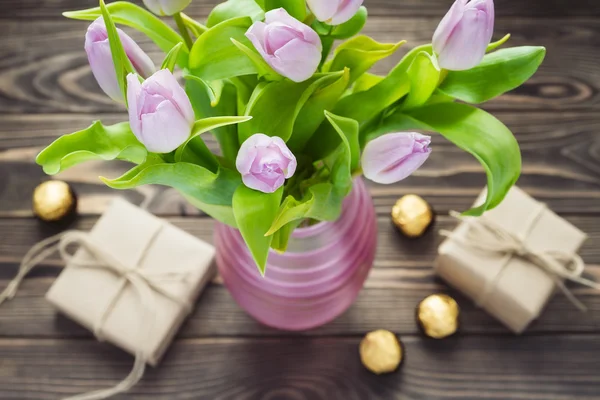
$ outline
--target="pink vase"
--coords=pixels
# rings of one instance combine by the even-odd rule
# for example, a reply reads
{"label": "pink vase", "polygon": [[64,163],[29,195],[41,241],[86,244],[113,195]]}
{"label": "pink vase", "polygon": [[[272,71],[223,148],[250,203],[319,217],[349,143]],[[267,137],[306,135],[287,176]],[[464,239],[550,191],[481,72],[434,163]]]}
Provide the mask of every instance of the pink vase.
{"label": "pink vase", "polygon": [[305,330],[320,326],[334,319],[347,310],[355,300],[366,279],[374,261],[377,237],[376,217],[371,197],[363,181],[358,178],[350,195],[345,199],[341,216],[336,222],[323,222],[310,227],[297,229],[292,235],[287,253],[281,254],[271,251],[268,261],[266,277],[261,276],[239,232],[235,229],[217,222],[215,232],[218,268],[226,286],[237,303],[255,319],[271,327],[286,330]]}

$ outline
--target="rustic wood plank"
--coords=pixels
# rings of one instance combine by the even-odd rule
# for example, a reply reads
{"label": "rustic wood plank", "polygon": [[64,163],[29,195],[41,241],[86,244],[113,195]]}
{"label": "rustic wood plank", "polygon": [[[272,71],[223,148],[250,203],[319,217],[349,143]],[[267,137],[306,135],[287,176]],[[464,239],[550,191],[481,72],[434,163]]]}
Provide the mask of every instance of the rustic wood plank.
{"label": "rustic wood plank", "polygon": [[[500,16],[535,17],[600,16],[600,9],[594,0],[578,0],[571,2],[566,2],[562,0],[530,0],[526,2],[518,0],[496,0],[496,13]],[[94,0],[4,0],[3,5],[4,9],[0,18],[60,18],[62,11],[82,9],[97,6],[98,2]],[[416,16],[429,16],[442,18],[454,0],[431,0],[424,2],[420,0],[364,0],[371,16],[393,16],[397,17]],[[186,12],[190,15],[198,18],[208,15],[212,8],[223,0],[193,0]],[[131,2],[141,5],[142,0],[131,0]]]}
{"label": "rustic wood plank", "polygon": [[[120,112],[124,109],[102,94],[91,74],[83,48],[83,37],[87,23],[79,21],[42,20],[32,24],[24,24],[20,21],[0,20],[0,28],[5,38],[0,44],[0,110],[4,113],[93,113]],[[511,45],[545,45],[548,49],[548,55],[540,71],[526,84],[510,94],[486,104],[486,108],[493,110],[505,109],[516,110],[597,110],[600,96],[600,54],[597,50],[600,36],[600,20],[586,18],[554,19],[499,18],[495,27],[498,37],[508,32],[512,33]],[[374,17],[368,22],[365,32],[381,41],[398,41],[405,38],[409,43],[406,48],[430,41],[438,20],[433,18],[392,18]],[[401,49],[398,55],[380,62],[375,68],[375,72],[386,73],[406,51]],[[151,43],[140,35],[133,35],[158,63],[163,57]]]}
{"label": "rustic wood plank", "polygon": [[[524,161],[523,174],[518,184],[558,212],[600,212],[600,117],[595,114],[570,112],[558,113],[545,112],[519,113],[500,111],[495,114],[512,129],[521,145]],[[62,134],[87,127],[94,116],[90,115],[49,114],[35,115],[0,115],[0,216],[31,216],[31,193],[36,185],[47,178],[39,166],[32,162],[40,148]],[[379,214],[387,214],[398,196],[413,192],[425,196],[440,213],[468,208],[486,182],[482,169],[476,160],[436,134],[433,146],[434,152],[422,169],[400,184],[387,186],[369,183]],[[128,168],[128,164],[117,162],[108,163],[94,162],[76,167],[59,177],[72,182],[81,199],[79,209],[82,214],[100,214],[107,203],[116,192],[106,187],[98,180],[98,176],[117,177]],[[191,215],[199,214],[178,196],[167,196],[153,203],[151,211],[165,215]],[[147,187],[119,193],[138,204],[148,195],[155,192],[158,188]],[[102,114],[102,120],[108,124],[124,120],[125,114]],[[219,146],[207,135],[209,147],[215,151]]]}
{"label": "rustic wood plank", "polygon": [[[432,267],[441,238],[435,233],[440,229],[452,229],[456,223],[448,217],[439,217],[433,229],[421,240],[408,240],[399,235],[387,218],[379,218],[379,241],[375,267],[368,279],[365,288],[351,309],[335,321],[323,327],[306,333],[308,335],[338,335],[357,334],[382,327],[404,334],[414,334],[418,332],[414,319],[414,308],[421,299],[434,292],[447,292],[456,297],[462,308],[462,332],[466,334],[509,333],[498,322],[435,277]],[[0,306],[0,337],[91,337],[90,333],[56,312],[44,299],[44,295],[60,271],[58,258],[53,258],[33,272],[26,281],[16,298]],[[235,304],[218,277],[202,296],[195,311],[181,333],[181,338],[241,335],[248,336],[281,335],[285,333],[263,327],[248,316]],[[532,326],[528,333],[553,332],[600,332],[600,293],[581,287],[573,287],[573,292],[590,308],[586,314],[579,313],[561,294],[556,296],[540,319]],[[35,242],[56,232],[30,219],[0,220],[0,288],[4,287],[17,270],[18,261]],[[575,216],[567,219],[589,234],[590,238],[581,250],[581,255],[588,266],[589,277],[600,280],[600,216],[587,217]],[[170,218],[169,221],[203,240],[212,241],[213,221],[203,218]],[[81,218],[71,228],[89,231],[96,218]]]}
{"label": "rustic wood plank", "polygon": [[[457,337],[435,343],[418,337],[405,337],[406,360],[401,370],[391,375],[375,376],[361,366],[358,355],[359,337],[342,338],[248,339],[200,339],[179,341],[174,344],[160,367],[148,370],[142,382],[126,395],[118,398],[137,399],[257,400],[262,399],[360,400],[390,400],[394,399],[431,400],[459,399],[464,400],[498,399],[541,400],[596,400],[600,389],[597,368],[600,363],[600,335],[595,335],[521,338],[507,337]],[[16,340],[0,340],[0,396],[4,399],[51,400],[111,385],[124,377],[130,369],[131,357],[107,344],[89,341],[63,340]]]}

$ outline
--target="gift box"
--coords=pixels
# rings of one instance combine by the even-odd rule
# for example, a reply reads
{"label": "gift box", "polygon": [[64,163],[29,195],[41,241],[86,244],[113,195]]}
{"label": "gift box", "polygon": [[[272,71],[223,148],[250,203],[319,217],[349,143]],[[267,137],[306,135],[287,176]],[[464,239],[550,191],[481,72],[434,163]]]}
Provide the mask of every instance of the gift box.
{"label": "gift box", "polygon": [[[61,254],[67,260],[65,268],[48,292],[46,298],[63,313],[94,332],[98,338],[105,340],[141,358],[150,365],[156,366],[194,304],[200,292],[213,276],[215,271],[213,260],[215,251],[212,246],[133,205],[121,199],[115,199],[89,233],[69,232],[61,238]],[[81,246],[71,258],[68,253],[69,243]]]}
{"label": "gift box", "polygon": [[[452,233],[444,232],[448,237],[439,248],[439,255],[435,263],[435,270],[440,277],[475,301],[480,306],[516,333],[521,333],[541,312],[558,285],[576,302],[564,285],[565,277],[587,284],[585,279],[578,279],[584,268],[582,261],[576,254],[587,237],[584,233],[518,188],[513,187],[499,206],[478,218],[459,218],[463,221]],[[485,190],[474,204],[481,204],[486,196]]]}

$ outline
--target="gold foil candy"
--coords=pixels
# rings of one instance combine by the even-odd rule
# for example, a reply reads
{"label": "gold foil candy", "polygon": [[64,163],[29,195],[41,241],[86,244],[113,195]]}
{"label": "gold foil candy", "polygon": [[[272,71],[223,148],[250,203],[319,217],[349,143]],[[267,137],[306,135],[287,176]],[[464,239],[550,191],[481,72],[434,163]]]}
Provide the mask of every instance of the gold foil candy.
{"label": "gold foil candy", "polygon": [[437,339],[442,339],[452,335],[456,332],[459,326],[459,315],[460,311],[457,302],[450,296],[443,294],[435,294],[427,297],[420,302],[417,311],[417,320],[425,335]]}
{"label": "gold foil candy", "polygon": [[44,221],[53,222],[63,220],[75,210],[76,204],[76,199],[74,194],[69,185],[63,181],[51,180],[43,183],[36,187],[33,194],[33,210],[34,214]]}
{"label": "gold foil candy", "polygon": [[360,355],[362,363],[367,369],[376,374],[381,374],[393,372],[399,367],[403,360],[404,356],[404,350],[402,345],[395,334],[386,330],[377,330],[367,334],[360,343]]}
{"label": "gold foil candy", "polygon": [[398,200],[392,209],[392,221],[401,232],[408,237],[415,238],[422,236],[433,221],[434,215],[432,208],[424,199],[419,196],[412,194],[404,196]]}

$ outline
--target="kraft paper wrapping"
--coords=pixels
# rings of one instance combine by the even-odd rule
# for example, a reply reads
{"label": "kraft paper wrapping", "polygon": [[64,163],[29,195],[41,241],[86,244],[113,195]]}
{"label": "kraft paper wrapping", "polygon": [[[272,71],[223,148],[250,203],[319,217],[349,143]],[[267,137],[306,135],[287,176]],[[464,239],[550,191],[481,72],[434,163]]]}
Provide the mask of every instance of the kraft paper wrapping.
{"label": "kraft paper wrapping", "polygon": [[[462,292],[516,333],[522,333],[530,322],[539,316],[556,288],[555,280],[547,272],[523,258],[512,255],[478,251],[463,245],[459,241],[465,238],[470,227],[468,222],[462,222],[452,234],[458,241],[449,238],[441,244],[435,266],[437,274],[451,285]],[[587,237],[583,232],[542,205],[517,187],[513,187],[503,202],[496,208],[485,213],[484,217],[522,240],[525,246],[535,252],[558,251],[568,254],[576,254]],[[481,204],[486,195],[485,190],[474,204]]]}
{"label": "kraft paper wrapping", "polygon": [[[143,351],[147,362],[154,366],[158,363],[202,290],[215,273],[213,261],[215,251],[212,246],[121,199],[116,199],[91,230],[89,237],[114,259],[131,269],[138,269],[151,276],[169,276],[170,272],[185,271],[185,279],[166,279],[157,283],[165,294],[152,291],[151,298],[150,322],[143,326],[142,300],[131,285],[111,270],[99,268],[84,268],[67,265],[46,295],[47,300],[72,319],[91,330],[101,329],[101,337],[132,354]],[[78,263],[93,262],[94,258],[82,246],[72,259]],[[105,320],[98,325],[103,315]]]}

